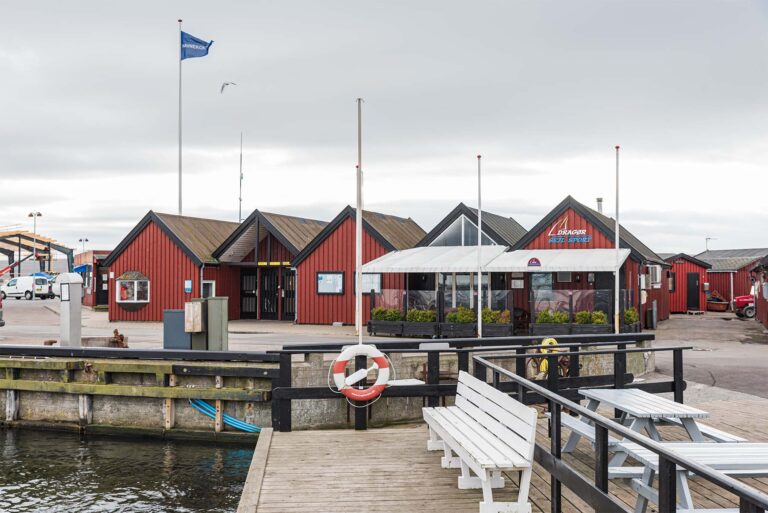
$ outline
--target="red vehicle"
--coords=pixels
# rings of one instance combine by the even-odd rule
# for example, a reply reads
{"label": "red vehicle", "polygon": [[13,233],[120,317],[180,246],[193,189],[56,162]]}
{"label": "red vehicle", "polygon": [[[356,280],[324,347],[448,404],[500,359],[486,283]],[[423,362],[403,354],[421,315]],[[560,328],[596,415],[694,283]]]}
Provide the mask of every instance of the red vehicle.
{"label": "red vehicle", "polygon": [[755,317],[755,305],[754,296],[750,295],[745,295],[743,296],[738,296],[734,298],[734,306],[736,314],[740,317],[753,318]]}

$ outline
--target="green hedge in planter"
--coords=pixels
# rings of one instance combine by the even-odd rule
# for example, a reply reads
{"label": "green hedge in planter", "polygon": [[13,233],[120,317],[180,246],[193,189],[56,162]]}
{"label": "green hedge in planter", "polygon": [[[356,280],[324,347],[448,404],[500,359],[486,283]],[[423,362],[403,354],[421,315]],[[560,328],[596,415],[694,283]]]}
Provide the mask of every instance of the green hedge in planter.
{"label": "green hedge in planter", "polygon": [[608,318],[606,313],[600,310],[592,312],[592,324],[608,324]]}
{"label": "green hedge in planter", "polygon": [[377,307],[372,310],[371,315],[371,319],[377,321],[398,321],[402,320],[402,315],[399,309],[390,309],[382,307]]}
{"label": "green hedge in planter", "polygon": [[408,311],[406,317],[406,321],[411,322],[418,322],[427,323],[436,322],[437,318],[435,310],[426,310],[412,309]]}
{"label": "green hedge in planter", "polygon": [[624,324],[631,325],[637,323],[639,320],[639,315],[638,310],[634,307],[630,307],[624,311]]}
{"label": "green hedge in planter", "polygon": [[489,308],[484,308],[482,311],[482,318],[483,324],[509,324],[510,322],[511,314],[509,310],[493,310]]}
{"label": "green hedge in planter", "polygon": [[477,320],[476,313],[471,309],[467,308],[463,306],[459,306],[457,310],[447,314],[445,320],[447,323],[464,324],[475,323]]}
{"label": "green hedge in planter", "polygon": [[593,314],[589,311],[580,311],[575,314],[574,319],[576,324],[584,325],[587,324],[592,324],[592,320]]}
{"label": "green hedge in planter", "polygon": [[567,312],[559,311],[543,310],[538,313],[535,323],[538,324],[568,324],[570,321],[569,315]]}

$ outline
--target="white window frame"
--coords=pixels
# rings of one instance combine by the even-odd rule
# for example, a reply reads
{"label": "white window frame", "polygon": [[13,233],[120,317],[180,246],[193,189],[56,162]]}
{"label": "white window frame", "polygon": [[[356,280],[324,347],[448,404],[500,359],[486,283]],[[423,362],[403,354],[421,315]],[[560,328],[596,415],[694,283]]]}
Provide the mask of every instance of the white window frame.
{"label": "white window frame", "polygon": [[216,297],[216,281],[214,280],[203,280],[202,283],[203,287],[201,289],[201,296],[206,284],[210,284],[211,286],[211,295],[204,297]]}
{"label": "white window frame", "polygon": [[[130,280],[116,280],[115,294],[116,302],[120,304],[148,304],[151,300],[151,283],[149,279],[132,279]],[[122,300],[120,297],[121,282],[134,282],[134,300]],[[137,294],[138,290],[138,282],[147,282],[147,300],[139,300],[135,299],[135,295]]]}

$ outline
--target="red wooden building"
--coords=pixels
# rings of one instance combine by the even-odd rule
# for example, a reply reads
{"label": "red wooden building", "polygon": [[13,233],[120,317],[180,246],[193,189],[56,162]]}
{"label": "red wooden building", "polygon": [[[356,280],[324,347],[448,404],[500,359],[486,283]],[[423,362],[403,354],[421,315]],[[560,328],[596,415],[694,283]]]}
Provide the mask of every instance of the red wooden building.
{"label": "red wooden building", "polygon": [[[513,246],[512,250],[591,249],[611,249],[615,247],[614,241],[615,225],[614,220],[568,196]],[[620,279],[620,288],[625,296],[624,307],[634,306],[638,308],[642,325],[646,327],[646,313],[656,301],[657,321],[668,319],[670,312],[669,291],[666,270],[671,266],[624,227],[620,225],[620,247],[630,249],[630,255],[621,268]],[[611,272],[586,272],[538,273],[533,271],[510,277],[510,284],[516,279],[520,286],[514,289],[514,304],[526,308],[532,317],[536,295],[549,290],[596,291],[590,302],[612,316],[614,279]]]}
{"label": "red wooden building", "polygon": [[708,271],[707,278],[710,292],[717,292],[729,302],[735,297],[751,294],[753,279],[751,272],[761,259],[768,256],[768,248],[747,249],[711,250],[696,255],[697,258],[712,265]]}
{"label": "red wooden building", "polygon": [[109,282],[108,275],[109,271],[104,262],[111,252],[107,250],[90,250],[74,256],[74,265],[73,272],[81,274],[83,281],[83,304],[92,308],[102,307],[107,309],[109,302]]}
{"label": "red wooden building", "polygon": [[[304,324],[329,324],[334,323],[355,324],[355,292],[354,288],[355,262],[355,209],[349,206],[339,213],[296,257],[293,262],[296,269],[297,291],[297,322]],[[412,248],[425,236],[424,231],[413,219],[363,211],[363,264],[391,251]],[[363,303],[364,323],[370,319],[370,290],[380,291],[387,289],[403,290],[405,278],[400,274],[370,274],[363,277],[364,294]]]}
{"label": "red wooden building", "polygon": [[184,303],[196,297],[217,295],[230,297],[229,308],[230,319],[239,318],[239,304],[231,299],[238,297],[239,287],[238,276],[229,270],[221,268],[212,254],[239,225],[235,223],[208,219],[157,213],[149,211],[103,262],[103,267],[108,267],[109,307],[109,321],[161,321],[165,309],[184,309]]}
{"label": "red wooden building", "polygon": [[684,253],[677,254],[660,254],[672,267],[668,272],[668,286],[670,294],[670,313],[684,313],[692,311],[706,311],[706,293],[704,285],[707,280],[707,271],[711,268],[710,264]]}
{"label": "red wooden building", "polygon": [[239,319],[285,320],[292,321],[296,320],[296,283],[295,258],[323,229],[328,222],[264,212],[256,210],[213,252],[222,269],[237,277],[239,284],[239,293],[229,299],[239,305]]}

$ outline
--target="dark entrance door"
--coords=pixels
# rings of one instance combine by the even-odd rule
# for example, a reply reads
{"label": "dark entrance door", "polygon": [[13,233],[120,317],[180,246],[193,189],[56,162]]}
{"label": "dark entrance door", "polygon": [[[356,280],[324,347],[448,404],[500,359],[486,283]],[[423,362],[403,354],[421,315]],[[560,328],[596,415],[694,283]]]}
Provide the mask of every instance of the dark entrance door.
{"label": "dark entrance door", "polygon": [[241,304],[241,319],[257,319],[257,301],[258,297],[257,278],[257,270],[253,269],[247,270],[242,268],[241,273],[241,288],[240,292]]}
{"label": "dark entrance door", "polygon": [[278,309],[278,276],[279,268],[262,268],[261,273],[260,299],[261,309],[261,319],[277,319]]}
{"label": "dark entrance door", "polygon": [[296,279],[295,270],[288,268],[283,268],[282,293],[282,320],[294,321],[296,317]]}
{"label": "dark entrance door", "polygon": [[108,277],[109,269],[106,267],[101,267],[97,269],[96,276],[96,305],[107,305],[109,300]]}
{"label": "dark entrance door", "polygon": [[700,310],[701,307],[700,302],[700,277],[699,273],[687,273],[687,310]]}

